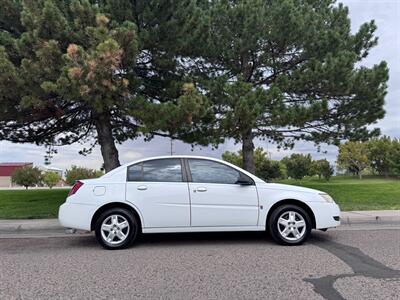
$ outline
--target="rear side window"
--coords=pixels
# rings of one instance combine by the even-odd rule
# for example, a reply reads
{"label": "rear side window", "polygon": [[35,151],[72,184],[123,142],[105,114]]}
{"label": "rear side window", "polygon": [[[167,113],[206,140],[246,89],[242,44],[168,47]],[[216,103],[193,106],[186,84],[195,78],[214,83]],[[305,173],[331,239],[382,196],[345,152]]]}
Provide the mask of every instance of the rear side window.
{"label": "rear side window", "polygon": [[134,165],[128,167],[128,181],[142,181],[142,163]]}
{"label": "rear side window", "polygon": [[230,167],[220,163],[212,161],[201,159],[189,159],[188,161],[193,183],[194,182],[201,183],[210,183],[229,184],[233,184],[237,183],[240,177],[240,172]]}
{"label": "rear side window", "polygon": [[127,176],[128,181],[134,181],[157,182],[182,182],[182,174],[181,159],[158,159],[156,160],[152,160],[133,165],[128,167]]}

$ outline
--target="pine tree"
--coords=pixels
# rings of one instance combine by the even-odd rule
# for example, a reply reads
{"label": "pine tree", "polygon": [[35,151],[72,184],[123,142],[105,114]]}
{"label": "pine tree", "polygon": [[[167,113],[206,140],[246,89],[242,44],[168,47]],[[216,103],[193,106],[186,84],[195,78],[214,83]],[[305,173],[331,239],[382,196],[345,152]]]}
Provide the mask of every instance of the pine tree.
{"label": "pine tree", "polygon": [[[355,34],[351,32],[348,8],[331,0],[276,0],[272,1],[256,0],[216,0],[199,2],[199,8],[203,10],[193,34],[198,41],[187,55],[184,65],[189,69],[201,90],[206,94],[212,104],[215,116],[214,135],[218,143],[221,138],[232,138],[237,142],[242,143],[243,165],[246,170],[255,173],[254,154],[254,139],[264,139],[277,143],[281,146],[290,147],[298,140],[305,140],[338,144],[343,139],[365,139],[378,133],[377,129],[370,130],[366,127],[384,116],[383,104],[387,86],[388,70],[385,61],[368,68],[359,65],[377,43],[377,39],[374,35],[376,28],[374,21],[363,24]],[[209,135],[210,124],[205,124],[207,135]]]}
{"label": "pine tree", "polygon": [[[0,63],[0,140],[6,139],[15,142],[25,142],[49,145],[65,145],[80,141],[91,142],[91,148],[82,150],[83,154],[90,152],[93,146],[100,145],[106,172],[120,165],[116,144],[143,134],[148,138],[156,134],[170,135],[177,130],[173,126],[189,128],[196,118],[196,112],[203,112],[203,100],[194,88],[187,88],[187,81],[177,68],[176,51],[185,47],[186,41],[181,36],[185,34],[185,26],[174,22],[174,14],[185,15],[184,11],[193,9],[185,1],[172,5],[167,1],[133,1],[125,0],[111,1],[45,0],[33,1],[1,0]],[[164,112],[156,120],[158,125],[149,123],[153,118],[149,112]],[[178,115],[182,123],[168,123],[170,116],[165,114]]]}

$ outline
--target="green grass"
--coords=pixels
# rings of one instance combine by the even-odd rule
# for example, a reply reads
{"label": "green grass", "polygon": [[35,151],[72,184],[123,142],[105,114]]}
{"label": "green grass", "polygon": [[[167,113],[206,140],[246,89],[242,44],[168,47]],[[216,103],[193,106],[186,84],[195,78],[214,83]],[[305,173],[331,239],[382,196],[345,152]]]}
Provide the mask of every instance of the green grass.
{"label": "green grass", "polygon": [[[284,180],[279,182],[282,183],[307,187],[317,189],[329,193],[344,211],[353,210],[383,210],[400,209],[400,180],[376,178],[366,178],[361,180],[349,177],[334,177],[328,182],[314,178],[307,178],[299,181],[293,180]],[[57,217],[59,206],[66,200],[69,189],[31,189],[29,190],[0,190],[0,219],[23,219],[46,218],[53,218]]]}
{"label": "green grass", "polygon": [[298,181],[294,180],[283,180],[278,182],[282,183],[301,186],[315,189],[323,191],[331,195],[335,200],[343,211],[358,210],[389,210],[400,209],[400,180],[379,178],[364,178],[361,180],[357,179],[359,178],[339,176],[337,177],[332,177],[329,182],[315,178],[307,178]]}
{"label": "green grass", "polygon": [[27,190],[0,190],[0,219],[25,219],[48,218],[56,218],[58,214],[58,208],[65,200],[70,189],[29,189]]}

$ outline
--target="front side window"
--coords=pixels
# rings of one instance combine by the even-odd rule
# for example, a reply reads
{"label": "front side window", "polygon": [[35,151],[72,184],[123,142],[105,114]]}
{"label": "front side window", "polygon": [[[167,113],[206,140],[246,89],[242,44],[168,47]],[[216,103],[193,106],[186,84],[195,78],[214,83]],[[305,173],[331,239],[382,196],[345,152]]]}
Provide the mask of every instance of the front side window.
{"label": "front side window", "polygon": [[157,182],[182,182],[182,176],[181,159],[157,159],[143,162],[128,167],[128,181],[134,181]]}
{"label": "front side window", "polygon": [[202,159],[189,159],[188,162],[193,182],[202,183],[209,183],[230,184],[234,184],[238,183],[242,176],[247,176],[232,168],[221,163],[216,162]]}

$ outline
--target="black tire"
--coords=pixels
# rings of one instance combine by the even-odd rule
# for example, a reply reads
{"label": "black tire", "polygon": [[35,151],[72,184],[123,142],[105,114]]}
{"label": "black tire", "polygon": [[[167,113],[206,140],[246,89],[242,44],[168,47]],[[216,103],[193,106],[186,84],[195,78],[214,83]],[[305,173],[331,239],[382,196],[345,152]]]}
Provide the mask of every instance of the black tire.
{"label": "black tire", "polygon": [[[283,205],[275,209],[272,213],[268,221],[268,230],[273,239],[278,243],[284,245],[288,245],[292,246],[299,245],[303,244],[308,238],[311,232],[312,227],[312,223],[309,214],[305,210],[300,207],[296,205],[289,204],[287,205]],[[281,216],[285,216],[289,214],[289,212],[294,212],[300,215],[305,220],[305,224],[304,233],[302,230],[302,234],[300,238],[297,238],[294,233],[290,232],[286,238],[281,234],[280,230],[283,230],[286,226],[278,224],[278,221]],[[295,218],[300,218],[297,214]],[[303,230],[302,228],[299,229]]]}
{"label": "black tire", "polygon": [[[129,211],[123,208],[112,208],[107,210],[100,215],[96,221],[95,226],[95,235],[98,242],[106,249],[112,250],[123,249],[128,247],[132,245],[137,239],[139,231],[139,225],[138,221],[134,215]],[[125,219],[129,225],[129,230],[125,231],[128,234],[124,235],[127,237],[124,240],[117,243],[119,241],[114,241],[110,242],[105,239],[102,233],[102,226],[104,221],[115,215],[120,216],[119,221]],[[104,235],[106,235],[108,231],[103,231]],[[119,237],[115,236],[115,240],[119,240]],[[110,226],[115,226],[111,224]]]}

